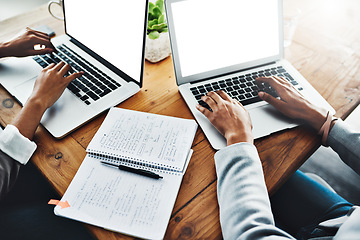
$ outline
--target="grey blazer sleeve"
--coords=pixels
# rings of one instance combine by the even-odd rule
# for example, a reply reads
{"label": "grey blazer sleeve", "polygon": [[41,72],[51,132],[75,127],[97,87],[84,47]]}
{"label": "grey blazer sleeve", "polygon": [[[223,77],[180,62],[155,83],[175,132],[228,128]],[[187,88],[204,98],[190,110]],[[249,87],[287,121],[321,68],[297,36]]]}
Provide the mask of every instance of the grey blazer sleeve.
{"label": "grey blazer sleeve", "polygon": [[351,130],[351,127],[341,120],[337,120],[335,124],[331,130],[328,137],[327,142],[332,149],[337,152],[341,159],[349,166],[360,175],[360,133],[355,131]]}
{"label": "grey blazer sleeve", "polygon": [[292,239],[292,236],[281,230],[275,227],[267,190],[264,180],[262,166],[255,146],[247,143],[238,143],[225,148],[215,154],[215,161],[218,180],[217,190],[220,213],[220,222],[224,239]]}
{"label": "grey blazer sleeve", "polygon": [[10,189],[14,184],[17,178],[20,168],[21,164],[0,150],[0,200],[3,199]]}

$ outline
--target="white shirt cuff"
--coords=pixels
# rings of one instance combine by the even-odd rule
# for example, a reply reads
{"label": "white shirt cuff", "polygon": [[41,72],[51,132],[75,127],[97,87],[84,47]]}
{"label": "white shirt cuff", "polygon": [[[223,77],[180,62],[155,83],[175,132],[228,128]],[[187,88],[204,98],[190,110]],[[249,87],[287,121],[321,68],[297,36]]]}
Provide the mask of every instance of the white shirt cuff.
{"label": "white shirt cuff", "polygon": [[36,150],[37,146],[34,142],[31,141],[27,138],[23,136],[15,126],[11,125],[7,125],[6,127],[0,135],[0,149],[9,156],[20,163],[24,165],[28,162],[35,150]]}

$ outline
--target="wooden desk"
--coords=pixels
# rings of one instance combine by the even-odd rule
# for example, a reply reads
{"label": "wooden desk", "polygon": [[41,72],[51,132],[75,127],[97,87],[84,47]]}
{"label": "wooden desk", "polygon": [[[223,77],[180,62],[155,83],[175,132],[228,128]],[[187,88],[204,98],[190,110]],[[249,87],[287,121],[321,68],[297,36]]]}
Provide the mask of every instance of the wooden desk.
{"label": "wooden desk", "polygon": [[[312,84],[337,111],[337,116],[344,118],[359,101],[360,83],[360,17],[357,12],[360,7],[360,2],[356,0],[329,1],[325,0],[293,1],[302,11],[292,45],[285,50],[286,57]],[[197,239],[201,238],[218,239],[222,238],[219,220],[216,192],[216,177],[213,157],[215,152],[210,146],[200,128],[197,132],[193,146],[194,153],[183,181],[169,224],[165,237],[167,239]],[[32,160],[61,196],[67,188],[86,154],[85,149],[104,119],[106,112],[62,140],[55,140],[42,126],[38,128],[34,139],[38,146]],[[270,194],[274,193],[281,185],[319,146],[320,142],[313,131],[305,127],[299,127],[294,129],[274,134],[266,138],[258,139],[256,143],[263,165],[266,183]],[[140,92],[123,103],[119,107],[141,111],[192,119],[191,114],[177,90],[171,57],[157,64],[145,63],[144,85]],[[26,26],[45,24],[56,30],[57,35],[63,33],[62,22],[54,19],[49,15],[45,5],[43,7],[0,23],[0,41],[9,38]],[[20,109],[19,105],[1,86],[0,91],[0,123],[4,126],[11,122]],[[108,231],[92,226],[87,227],[98,239],[130,239],[130,237]]]}

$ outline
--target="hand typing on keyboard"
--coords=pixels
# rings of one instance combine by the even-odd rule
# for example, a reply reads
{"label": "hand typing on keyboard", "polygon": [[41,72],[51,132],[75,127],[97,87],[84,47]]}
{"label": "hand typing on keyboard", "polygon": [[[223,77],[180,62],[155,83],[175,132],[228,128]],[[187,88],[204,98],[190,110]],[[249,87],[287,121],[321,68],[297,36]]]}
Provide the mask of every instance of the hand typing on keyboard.
{"label": "hand typing on keyboard", "polygon": [[202,96],[201,100],[205,102],[211,109],[211,111],[204,107],[199,104],[196,107],[200,112],[204,114],[215,127],[227,140],[227,144],[228,146],[235,143],[242,142],[246,142],[253,143],[252,126],[251,120],[249,114],[242,105],[236,100],[231,98],[228,94],[223,91],[218,91],[216,92],[209,92],[206,96]]}
{"label": "hand typing on keyboard", "polygon": [[263,100],[274,106],[276,108],[283,114],[292,118],[300,119],[304,120],[310,124],[315,130],[319,131],[327,116],[327,110],[314,105],[307,100],[294,86],[282,77],[269,77],[265,78],[259,78],[255,80],[260,83],[265,83],[271,85],[273,89],[275,89],[279,97],[279,99],[272,96],[268,93],[264,92],[259,92],[259,97]]}
{"label": "hand typing on keyboard", "polygon": [[[22,57],[40,54],[46,54],[55,51],[55,47],[53,45],[50,41],[50,39],[46,33],[44,33],[30,29],[31,28],[26,28],[26,31],[21,35],[7,42],[0,43],[0,57]],[[37,46],[37,49],[34,47]]]}
{"label": "hand typing on keyboard", "polygon": [[54,104],[56,100],[60,97],[68,84],[73,80],[83,74],[82,72],[72,74],[66,77],[64,75],[72,68],[63,62],[55,65],[54,63],[43,69],[36,79],[33,90],[30,96],[24,105],[24,106],[18,115],[13,122],[12,125],[16,126],[22,135],[29,139],[32,139],[35,131],[44,113],[48,108]]}
{"label": "hand typing on keyboard", "polygon": [[278,97],[276,91],[269,83],[256,81],[254,80],[257,78],[273,76],[282,77],[294,86],[300,91],[302,90],[302,87],[282,66],[278,66],[250,73],[234,75],[230,77],[225,77],[222,79],[212,81],[207,83],[203,85],[196,85],[190,88],[190,90],[200,105],[210,110],[211,112],[211,109],[205,102],[201,100],[201,97],[212,91],[217,91],[222,90],[227,93],[231,97],[239,101],[243,106],[261,101],[263,100],[258,97],[258,92],[261,91],[268,93],[275,98]]}
{"label": "hand typing on keyboard", "polygon": [[42,72],[39,75],[35,83],[33,91],[30,98],[35,96],[37,99],[41,99],[41,103],[44,109],[46,109],[53,105],[55,102],[61,95],[69,83],[76,78],[80,77],[85,73],[81,72],[71,74],[67,76],[66,75],[71,69],[70,65],[63,62],[57,64],[51,63],[48,67],[44,68]]}
{"label": "hand typing on keyboard", "polygon": [[[222,91],[210,92],[200,98],[204,103],[204,105],[197,104],[196,107],[201,113],[205,115],[218,131],[226,138],[228,146],[235,143],[244,142],[253,143],[252,126],[251,120],[249,114],[240,102],[235,99],[230,97],[228,94],[221,90]],[[314,105],[307,100],[291,82],[281,77],[274,77],[261,77],[256,79],[257,84],[265,86],[271,86],[272,92],[276,92],[275,98],[273,94],[272,94],[259,89],[258,95],[260,99],[266,101],[272,105],[285,115],[290,117],[304,120],[309,124],[318,132],[321,127],[327,118],[327,110]]]}
{"label": "hand typing on keyboard", "polygon": [[85,74],[74,80],[69,84],[67,88],[77,97],[87,105],[89,105],[95,102],[99,99],[106,96],[106,95],[119,88],[121,84],[113,79],[101,70],[92,64],[87,60],[74,51],[64,44],[57,47],[58,51],[56,53],[37,56],[33,58],[40,66],[44,68],[52,63],[58,63],[63,61],[69,64],[72,68],[68,74],[81,71]]}

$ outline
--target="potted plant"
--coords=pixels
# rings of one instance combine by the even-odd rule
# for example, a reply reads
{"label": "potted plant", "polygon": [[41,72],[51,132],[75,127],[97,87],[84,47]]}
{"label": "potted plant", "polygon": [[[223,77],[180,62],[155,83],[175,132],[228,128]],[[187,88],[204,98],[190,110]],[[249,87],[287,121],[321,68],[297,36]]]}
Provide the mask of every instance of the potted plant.
{"label": "potted plant", "polygon": [[170,49],[170,45],[167,24],[165,14],[164,0],[158,0],[154,3],[149,1],[148,23],[147,32],[147,36],[145,54],[145,58],[149,61],[153,63],[158,62],[164,59],[169,56],[171,52]]}

